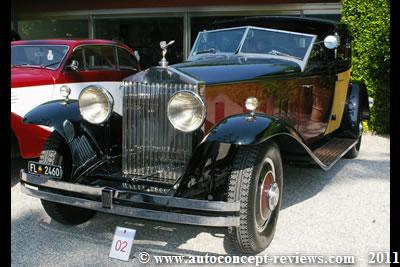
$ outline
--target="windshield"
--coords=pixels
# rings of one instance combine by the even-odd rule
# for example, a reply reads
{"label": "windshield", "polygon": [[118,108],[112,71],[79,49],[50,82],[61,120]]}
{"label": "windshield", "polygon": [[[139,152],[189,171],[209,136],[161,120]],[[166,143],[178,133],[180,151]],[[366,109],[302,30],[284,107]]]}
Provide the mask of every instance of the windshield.
{"label": "windshield", "polygon": [[313,40],[313,36],[288,32],[278,31],[263,29],[256,29],[250,28],[247,34],[241,50],[242,54],[243,53],[267,54],[280,56],[291,57],[300,60],[304,60],[311,44]]}
{"label": "windshield", "polygon": [[200,32],[193,47],[190,59],[197,58],[207,54],[223,54],[221,55],[237,54],[243,56],[249,56],[254,55],[258,57],[284,58],[288,60],[294,61],[300,65],[303,71],[316,37],[316,35],[308,34],[249,26],[244,27]]}
{"label": "windshield", "polygon": [[192,54],[195,55],[210,53],[216,54],[221,53],[235,53],[238,49],[246,29],[244,28],[240,28],[238,29],[233,29],[202,32],[199,33],[198,37],[194,46]]}
{"label": "windshield", "polygon": [[16,45],[11,47],[11,66],[35,66],[44,67],[52,69],[58,68],[66,54],[68,50],[68,46],[58,45]]}

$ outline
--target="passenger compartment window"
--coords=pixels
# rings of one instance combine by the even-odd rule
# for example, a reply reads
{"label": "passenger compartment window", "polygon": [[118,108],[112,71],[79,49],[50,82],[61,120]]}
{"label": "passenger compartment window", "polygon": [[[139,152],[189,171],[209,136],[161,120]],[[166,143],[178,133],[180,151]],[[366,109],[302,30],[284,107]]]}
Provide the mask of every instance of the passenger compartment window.
{"label": "passenger compartment window", "polygon": [[121,48],[118,48],[117,51],[118,51],[118,55],[119,67],[121,70],[132,70],[136,71],[138,70],[137,63],[135,59],[130,53],[125,50]]}
{"label": "passenger compartment window", "polygon": [[85,52],[85,57],[86,63],[85,65],[87,70],[115,70],[117,69],[115,56],[115,51],[113,47],[109,46],[88,46],[84,48]]}

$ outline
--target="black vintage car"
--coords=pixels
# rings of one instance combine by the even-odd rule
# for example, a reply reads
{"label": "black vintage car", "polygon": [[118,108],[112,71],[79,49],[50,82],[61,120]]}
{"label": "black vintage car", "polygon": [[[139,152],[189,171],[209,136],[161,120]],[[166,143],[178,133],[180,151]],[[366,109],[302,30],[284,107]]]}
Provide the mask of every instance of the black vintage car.
{"label": "black vintage car", "polygon": [[[29,195],[41,198],[44,209],[54,220],[66,224],[79,224],[88,220],[98,211],[132,217],[186,224],[225,227],[234,243],[245,253],[256,253],[265,249],[273,239],[281,204],[283,176],[282,161],[298,164],[317,165],[327,170],[342,157],[355,158],[359,152],[362,135],[362,120],[369,117],[368,97],[365,85],[351,81],[351,38],[345,25],[327,21],[290,17],[262,17],[225,22],[208,31],[202,31],[198,35],[188,60],[184,63],[168,66],[167,60],[163,57],[159,66],[150,68],[127,78],[122,82],[120,90],[122,101],[115,101],[106,88],[94,84],[84,89],[77,100],[67,99],[45,103],[31,111],[24,118],[23,122],[54,127],[54,131],[44,147],[39,162],[30,162],[27,170],[21,170],[22,190]],[[161,42],[164,56],[170,43]],[[122,107],[114,106],[115,102],[122,102]]]}

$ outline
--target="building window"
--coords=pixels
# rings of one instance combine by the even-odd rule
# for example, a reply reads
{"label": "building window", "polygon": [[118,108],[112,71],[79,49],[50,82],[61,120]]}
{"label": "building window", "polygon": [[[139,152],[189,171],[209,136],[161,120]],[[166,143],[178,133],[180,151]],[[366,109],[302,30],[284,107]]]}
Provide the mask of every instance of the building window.
{"label": "building window", "polygon": [[55,38],[89,38],[88,27],[88,19],[43,19],[41,20],[22,20],[18,21],[18,32],[22,40],[42,39]]}
{"label": "building window", "polygon": [[127,45],[134,50],[139,52],[141,59],[140,67],[145,68],[157,65],[161,58],[160,41],[166,41],[175,40],[175,43],[168,48],[168,53],[166,57],[170,64],[178,63],[183,61],[183,18],[151,18],[129,18],[107,19],[95,18],[95,38],[102,39],[115,40]]}

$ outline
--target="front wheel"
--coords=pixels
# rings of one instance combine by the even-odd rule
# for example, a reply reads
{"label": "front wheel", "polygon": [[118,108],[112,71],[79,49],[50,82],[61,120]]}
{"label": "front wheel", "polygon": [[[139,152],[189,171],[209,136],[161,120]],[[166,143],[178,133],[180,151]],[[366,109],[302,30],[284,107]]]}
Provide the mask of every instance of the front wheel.
{"label": "front wheel", "polygon": [[272,241],[275,231],[281,204],[283,177],[282,162],[278,146],[273,141],[262,145],[239,147],[236,155],[233,161],[232,170],[229,178],[228,197],[229,202],[240,201],[240,225],[237,227],[232,227],[228,228],[228,234],[237,247],[244,253],[257,253],[267,248]]}
{"label": "front wheel", "polygon": [[[63,170],[63,174],[62,181],[69,181],[71,176],[71,159],[70,155],[69,150],[63,139],[60,135],[53,133],[48,139],[40,156],[39,162],[46,164],[57,165],[61,165]],[[41,200],[42,205],[47,214],[53,219],[58,222],[63,224],[70,225],[75,225],[83,223],[87,221],[93,217],[96,212],[91,210],[86,209],[53,202],[45,200]]]}

